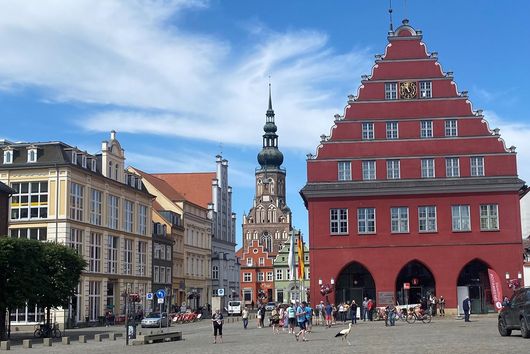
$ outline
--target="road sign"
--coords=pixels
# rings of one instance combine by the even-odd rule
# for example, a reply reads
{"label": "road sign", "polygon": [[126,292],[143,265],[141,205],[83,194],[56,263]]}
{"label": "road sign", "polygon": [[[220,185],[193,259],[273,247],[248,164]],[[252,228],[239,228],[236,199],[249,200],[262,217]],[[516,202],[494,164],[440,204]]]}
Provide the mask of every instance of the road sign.
{"label": "road sign", "polygon": [[164,298],[158,298],[157,301],[158,304],[163,304],[164,302]]}
{"label": "road sign", "polygon": [[146,295],[146,299],[149,300],[153,300],[154,295],[152,294],[154,293],[147,293]]}
{"label": "road sign", "polygon": [[217,291],[217,295],[220,296],[224,296],[225,294],[225,289],[223,288],[219,288]]}
{"label": "road sign", "polygon": [[160,289],[156,291],[156,295],[158,299],[163,298],[161,299],[165,298],[166,294],[165,290],[164,289]]}

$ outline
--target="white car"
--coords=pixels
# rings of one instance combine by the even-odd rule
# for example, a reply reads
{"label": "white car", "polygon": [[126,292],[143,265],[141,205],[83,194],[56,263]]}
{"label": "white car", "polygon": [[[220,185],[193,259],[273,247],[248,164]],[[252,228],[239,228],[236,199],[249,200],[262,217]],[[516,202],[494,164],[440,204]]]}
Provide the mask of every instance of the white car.
{"label": "white car", "polygon": [[274,302],[269,302],[269,304],[268,302],[266,306],[265,304],[265,310],[268,311],[272,311],[275,307],[276,309],[276,303]]}
{"label": "white car", "polygon": [[170,326],[170,321],[168,321],[168,318],[167,313],[162,313],[162,317],[161,318],[160,313],[149,313],[141,322],[141,326],[142,328],[149,327],[165,327]]}

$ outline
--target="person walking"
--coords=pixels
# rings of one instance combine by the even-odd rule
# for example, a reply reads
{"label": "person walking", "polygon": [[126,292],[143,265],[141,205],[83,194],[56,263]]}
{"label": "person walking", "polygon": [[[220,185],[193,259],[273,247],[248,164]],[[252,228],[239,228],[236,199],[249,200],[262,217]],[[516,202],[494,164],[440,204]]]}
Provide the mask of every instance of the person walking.
{"label": "person walking", "polygon": [[264,328],[265,318],[265,312],[266,314],[265,306],[263,303],[260,308],[260,328]]}
{"label": "person walking", "polygon": [[331,327],[332,321],[332,315],[333,309],[332,305],[328,302],[325,307],[325,315],[326,325],[329,329]]}
{"label": "person walking", "polygon": [[296,317],[300,330],[299,332],[295,334],[295,338],[298,342],[300,338],[300,336],[302,336],[302,341],[307,341],[307,339],[305,335],[306,333],[306,315],[305,306],[308,304],[304,301],[297,307],[296,312]]}
{"label": "person walking", "polygon": [[397,311],[395,306],[393,305],[395,304],[392,304],[388,306],[388,311],[387,315],[390,326],[395,326],[396,312]]}
{"label": "person walking", "polygon": [[213,342],[215,345],[218,341],[218,336],[219,338],[219,343],[222,343],[222,330],[224,319],[222,314],[219,309],[216,309],[213,315],[212,314],[212,319],[214,334],[214,340]]}
{"label": "person walking", "polygon": [[463,304],[464,318],[465,322],[470,322],[470,305],[471,305],[469,297],[466,297],[463,302]]}
{"label": "person walking", "polygon": [[296,324],[296,315],[295,311],[294,304],[290,304],[290,305],[287,310],[288,321],[289,329],[289,334],[294,334],[294,328]]}
{"label": "person walking", "polygon": [[339,305],[338,309],[339,317],[338,315],[339,321],[341,321],[344,325],[345,321],[345,310],[344,303],[341,302]]}
{"label": "person walking", "polygon": [[355,301],[356,300],[352,300],[351,304],[350,305],[350,312],[351,322],[352,324],[356,324],[357,320],[357,310],[358,306]]}
{"label": "person walking", "polygon": [[273,334],[278,334],[279,332],[279,327],[280,317],[278,309],[275,306],[271,312],[271,318],[270,316],[271,321],[272,329]]}
{"label": "person walking", "polygon": [[438,302],[440,316],[445,316],[445,300],[443,296],[440,296],[440,298]]}
{"label": "person walking", "polygon": [[372,299],[370,299],[372,298],[368,299],[367,306],[368,317],[369,321],[373,321],[373,315],[374,303]]}
{"label": "person walking", "polygon": [[248,307],[244,307],[242,311],[242,320],[244,328],[245,329],[247,329],[248,323],[249,312],[247,308]]}
{"label": "person walking", "polygon": [[362,303],[361,314],[361,318],[362,316],[363,321],[366,321],[368,317],[368,301],[367,297],[364,297],[364,299]]}
{"label": "person walking", "polygon": [[305,307],[306,315],[306,329],[308,333],[311,333],[312,329],[313,310],[309,303],[307,303]]}

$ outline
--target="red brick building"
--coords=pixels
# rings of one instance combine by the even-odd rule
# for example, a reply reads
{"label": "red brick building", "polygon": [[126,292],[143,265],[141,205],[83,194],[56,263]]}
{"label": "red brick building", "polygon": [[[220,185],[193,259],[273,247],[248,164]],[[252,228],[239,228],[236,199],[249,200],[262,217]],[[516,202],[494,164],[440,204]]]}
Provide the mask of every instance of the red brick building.
{"label": "red brick building", "polygon": [[256,304],[260,302],[264,303],[273,300],[274,279],[273,268],[273,262],[274,258],[270,255],[265,246],[257,240],[252,240],[245,243],[244,247],[239,250],[236,255],[240,260],[241,265],[240,270],[240,284],[242,295],[242,299],[245,305]]}
{"label": "red brick building", "polygon": [[447,308],[455,309],[467,293],[471,297],[473,313],[493,310],[491,288],[488,276],[488,268],[500,275],[504,294],[512,295],[504,279],[507,272],[512,276],[522,271],[521,252],[521,229],[518,194],[523,182],[517,176],[515,147],[506,148],[498,130],[488,126],[481,110],[473,111],[467,92],[458,91],[451,72],[443,72],[436,52],[428,53],[421,34],[404,20],[402,26],[389,33],[385,55],[377,55],[371,76],[363,76],[357,96],[350,96],[343,116],[337,115],[329,137],[323,136],[316,155],[307,159],[307,183],[301,192],[309,213],[309,229],[311,268],[311,298],[320,300],[319,282],[334,283],[334,290],[329,299],[337,302],[371,296],[380,305],[396,300],[400,303],[417,303],[421,297],[432,293],[445,298]]}

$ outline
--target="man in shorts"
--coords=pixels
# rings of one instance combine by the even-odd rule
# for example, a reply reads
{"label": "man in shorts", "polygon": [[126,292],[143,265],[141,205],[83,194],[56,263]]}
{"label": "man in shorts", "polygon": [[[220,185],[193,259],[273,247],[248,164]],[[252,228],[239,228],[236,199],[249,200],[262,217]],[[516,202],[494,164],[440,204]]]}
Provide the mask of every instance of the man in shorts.
{"label": "man in shorts", "polygon": [[294,335],[296,339],[298,342],[301,335],[302,337],[302,341],[307,341],[306,336],[305,338],[306,330],[306,325],[307,321],[306,314],[306,306],[307,304],[304,300],[296,309],[296,317],[300,331]]}
{"label": "man in shorts", "polygon": [[332,318],[333,306],[328,302],[327,302],[324,309],[325,313],[326,326],[329,328],[331,327],[332,322]]}

